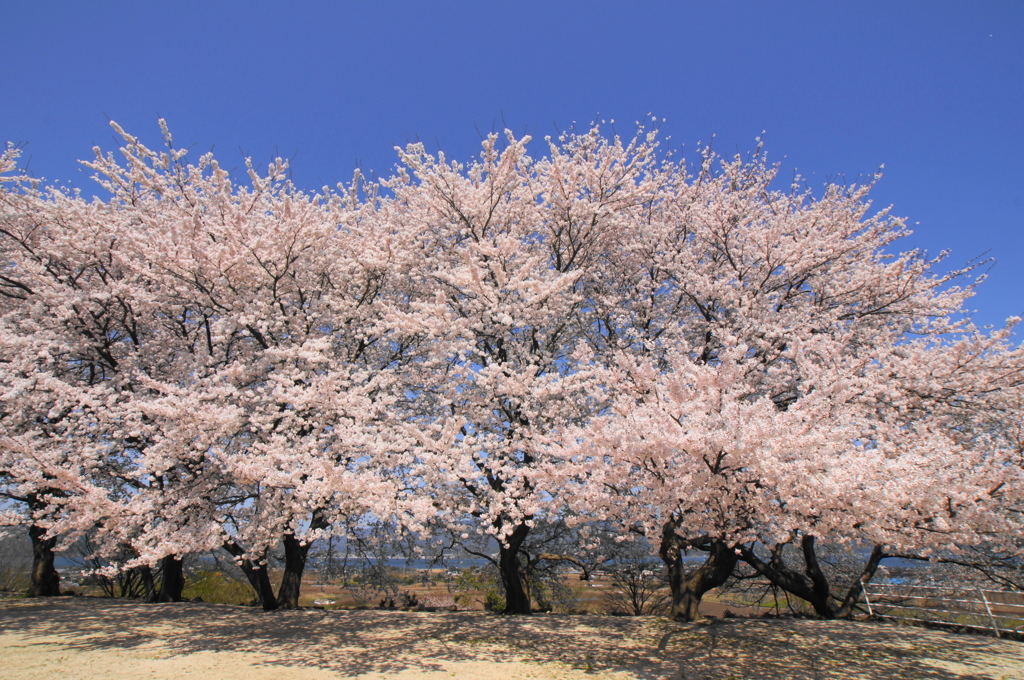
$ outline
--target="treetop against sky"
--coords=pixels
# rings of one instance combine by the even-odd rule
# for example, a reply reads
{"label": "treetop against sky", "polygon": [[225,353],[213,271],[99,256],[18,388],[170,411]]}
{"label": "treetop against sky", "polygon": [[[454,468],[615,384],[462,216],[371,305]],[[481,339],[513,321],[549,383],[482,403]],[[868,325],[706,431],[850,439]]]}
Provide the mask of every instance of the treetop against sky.
{"label": "treetop against sky", "polygon": [[221,163],[241,168],[246,154],[263,167],[275,156],[293,158],[292,175],[300,189],[347,181],[357,166],[369,175],[390,176],[398,160],[392,148],[416,139],[461,161],[477,156],[481,136],[506,128],[535,137],[530,154],[539,155],[543,136],[598,120],[615,120],[614,131],[629,138],[635,122],[653,112],[669,145],[692,159],[707,142],[726,155],[750,150],[761,135],[784,180],[797,171],[819,192],[827,180],[871,175],[884,165],[885,176],[872,193],[876,208],[892,204],[895,215],[907,216],[915,233],[897,246],[951,251],[951,269],[979,257],[995,257],[989,280],[969,304],[980,323],[1000,325],[1007,316],[1024,312],[1024,170],[1018,160],[1024,155],[1024,5],[1016,1],[842,4],[803,2],[769,5],[749,0],[721,3],[649,2],[638,8],[603,2],[542,3],[530,0],[509,6],[499,3],[318,3],[284,6],[272,2],[151,5],[114,1],[101,6],[44,2],[5,5],[6,52],[17,57],[1,76],[0,139],[26,145],[22,159],[32,174],[79,187],[89,196],[97,189],[76,159],[89,158],[92,145],[115,149],[107,121],[113,119],[154,147],[160,142],[156,119],[166,118],[180,146],[194,146],[194,155],[216,146]]}
{"label": "treetop against sky", "polygon": [[[238,185],[210,154],[193,167],[178,150],[151,150],[116,126],[124,146],[89,163],[112,198],[97,202],[21,179],[0,193],[0,382],[6,387],[0,419],[0,495],[18,503],[0,515],[0,522],[29,526],[37,546],[60,537],[62,547],[87,532],[103,558],[139,568],[181,569],[181,556],[221,547],[238,559],[266,608],[296,605],[308,545],[365,517],[389,517],[416,535],[447,535],[453,545],[480,555],[494,536],[508,613],[531,612],[520,561],[537,523],[564,517],[605,522],[660,538],[664,556],[694,541],[714,543],[714,570],[724,580],[747,544],[787,545],[799,540],[809,555],[816,539],[869,542],[881,551],[956,550],[978,545],[1018,552],[1023,346],[1010,340],[1011,327],[987,334],[960,320],[969,291],[923,254],[888,255],[884,249],[902,234],[904,221],[867,205],[868,187],[831,186],[822,194],[772,188],[777,170],[760,155],[730,160],[706,151],[696,173],[659,157],[653,130],[629,139],[603,137],[599,128],[548,140],[548,156],[530,158],[524,137],[489,135],[477,163],[448,164],[416,142],[401,150],[402,169],[384,183],[388,195],[341,190],[313,196],[285,181],[283,163]],[[285,577],[276,596],[268,586],[266,555],[280,543],[286,552]],[[700,593],[673,587],[675,614],[692,619]],[[801,593],[823,616],[837,615],[830,590]],[[0,158],[0,172],[13,168],[16,149]]]}

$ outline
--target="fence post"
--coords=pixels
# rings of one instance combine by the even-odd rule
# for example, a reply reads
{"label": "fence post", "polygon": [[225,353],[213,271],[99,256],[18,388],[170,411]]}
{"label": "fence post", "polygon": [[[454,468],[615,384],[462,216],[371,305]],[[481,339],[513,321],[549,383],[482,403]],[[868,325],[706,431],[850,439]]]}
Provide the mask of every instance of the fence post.
{"label": "fence post", "polygon": [[988,601],[983,590],[978,589],[978,592],[981,597],[995,634],[997,638],[1001,638],[1000,632],[993,615]]}
{"label": "fence post", "polygon": [[870,617],[874,617],[866,586],[862,577],[860,580],[861,581],[862,591],[868,611]]}

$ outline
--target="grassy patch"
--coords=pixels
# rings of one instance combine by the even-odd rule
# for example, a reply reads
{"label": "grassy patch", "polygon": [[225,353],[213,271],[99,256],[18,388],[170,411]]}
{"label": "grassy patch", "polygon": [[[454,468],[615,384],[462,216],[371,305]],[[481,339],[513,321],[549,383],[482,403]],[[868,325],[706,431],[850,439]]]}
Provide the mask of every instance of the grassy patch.
{"label": "grassy patch", "polygon": [[254,600],[255,594],[248,584],[228,577],[217,571],[198,571],[188,575],[186,582],[186,586],[183,591],[183,597],[188,600],[194,600],[199,597],[203,602],[240,605],[249,604]]}

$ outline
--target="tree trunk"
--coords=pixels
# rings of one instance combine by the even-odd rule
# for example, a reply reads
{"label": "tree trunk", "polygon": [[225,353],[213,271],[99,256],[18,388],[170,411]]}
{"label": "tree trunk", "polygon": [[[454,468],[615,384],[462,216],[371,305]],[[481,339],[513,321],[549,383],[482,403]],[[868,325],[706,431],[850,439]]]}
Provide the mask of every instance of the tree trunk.
{"label": "tree trunk", "polygon": [[519,551],[531,528],[524,524],[519,524],[507,539],[507,544],[499,544],[499,570],[505,591],[505,599],[506,605],[503,613],[507,615],[531,615],[531,606],[530,597],[524,585],[522,577],[522,567],[519,557]]}
{"label": "tree trunk", "polygon": [[153,603],[157,601],[158,592],[156,588],[152,568],[147,565],[141,565],[137,568],[144,587],[143,601],[149,603]]}
{"label": "tree trunk", "polygon": [[227,552],[237,559],[239,565],[256,594],[257,601],[264,611],[271,611],[277,608],[277,602],[265,563],[258,564],[249,559],[242,557],[246,551],[234,542],[226,542],[223,547]]}
{"label": "tree trunk", "polygon": [[53,550],[56,543],[56,537],[45,538],[46,529],[32,524],[29,529],[33,555],[33,561],[30,586],[28,592],[28,597],[48,597],[60,595],[60,578],[54,564],[55,558]]}
{"label": "tree trunk", "polygon": [[183,600],[182,594],[185,583],[183,569],[183,561],[172,555],[168,555],[161,560],[162,576],[161,585],[155,601],[162,603],[179,602]]}
{"label": "tree trunk", "polygon": [[285,561],[285,567],[277,598],[277,607],[281,609],[298,609],[302,575],[310,545],[309,543],[303,544],[292,534],[286,534],[283,538]]}
{"label": "tree trunk", "polygon": [[815,537],[810,535],[803,535],[801,545],[805,563],[805,572],[812,584],[811,593],[813,597],[809,600],[818,615],[827,619],[836,618],[836,609],[832,601],[831,587],[817,560],[815,545]]}
{"label": "tree trunk", "polygon": [[[277,609],[278,605],[277,601],[269,575],[266,564],[253,564],[249,560],[245,560],[242,567],[248,579],[256,591],[258,600],[260,605],[264,611],[271,611]],[[246,571],[246,564],[250,565],[248,571]]]}
{"label": "tree trunk", "polygon": [[[293,534],[286,534],[283,538],[285,557],[285,568],[284,573],[277,597],[277,607],[281,609],[298,609],[301,585],[301,581],[307,558],[312,542],[301,543]],[[313,511],[310,522],[310,531],[315,531],[327,528],[329,524],[325,519],[321,511],[318,509]]]}
{"label": "tree trunk", "polygon": [[837,618],[851,618],[865,586],[873,577],[882,559],[888,557],[881,545],[875,545],[864,568],[857,582],[852,584],[837,614]]}
{"label": "tree trunk", "polygon": [[736,552],[720,540],[708,540],[704,546],[697,546],[708,551],[707,557],[700,566],[688,573],[685,572],[682,550],[683,541],[675,534],[675,523],[671,521],[664,525],[659,554],[666,565],[672,598],[669,618],[682,622],[700,621],[702,616],[699,612],[699,606],[704,593],[725,583],[733,571],[737,562]]}
{"label": "tree trunk", "polygon": [[821,570],[817,560],[815,548],[815,536],[803,535],[801,545],[805,565],[804,574],[788,568],[776,554],[769,564],[758,558],[751,548],[740,547],[741,558],[761,575],[783,590],[810,603],[818,616],[827,619],[834,619],[837,613],[827,578]]}

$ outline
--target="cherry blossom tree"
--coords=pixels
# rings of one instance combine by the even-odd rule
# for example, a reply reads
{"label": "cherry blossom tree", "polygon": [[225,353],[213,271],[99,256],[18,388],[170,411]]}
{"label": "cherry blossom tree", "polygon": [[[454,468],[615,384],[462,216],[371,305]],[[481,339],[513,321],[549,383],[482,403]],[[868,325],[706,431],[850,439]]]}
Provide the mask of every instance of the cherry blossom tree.
{"label": "cherry blossom tree", "polygon": [[[301,573],[310,542],[341,518],[369,511],[386,514],[395,485],[375,473],[377,463],[402,445],[384,427],[394,395],[390,389],[395,368],[406,361],[415,342],[392,333],[378,304],[403,266],[396,238],[375,219],[373,200],[359,201],[356,187],[344,195],[305,196],[282,181],[284,166],[279,163],[263,178],[250,171],[251,188],[235,187],[212,159],[204,158],[197,167],[173,165],[173,159],[151,153],[129,138],[129,149],[149,165],[135,161],[123,170],[99,159],[94,167],[112,178],[109,188],[131,202],[135,187],[144,186],[156,203],[138,209],[151,224],[147,249],[160,254],[153,263],[169,281],[173,314],[198,340],[188,351],[205,367],[191,370],[188,383],[165,391],[174,400],[173,421],[180,426],[182,412],[197,414],[191,436],[163,436],[160,447],[177,447],[171,459],[188,458],[198,436],[206,461],[226,483],[210,508],[217,522],[229,528],[225,548],[259,570],[271,545],[281,540],[285,551],[285,577],[276,599],[278,606],[296,606]],[[210,424],[208,410],[196,399],[234,410],[217,424]],[[273,600],[263,588],[264,606]]]}
{"label": "cherry blossom tree", "polygon": [[[998,533],[997,498],[1020,486],[1002,448],[988,437],[966,444],[957,418],[986,412],[1021,383],[1021,350],[1009,344],[1006,330],[987,337],[973,329],[962,315],[971,289],[951,285],[967,271],[940,276],[932,273],[937,262],[915,252],[888,256],[888,249],[903,233],[902,222],[882,212],[869,216],[868,187],[829,187],[819,199],[797,185],[788,193],[771,189],[774,172],[758,153],[749,163],[738,159],[714,168],[715,156],[707,154],[696,177],[675,183],[676,196],[666,198],[647,227],[634,233],[636,251],[648,254],[653,307],[671,305],[675,319],[644,339],[642,352],[623,352],[604,380],[616,392],[614,408],[585,427],[563,432],[563,456],[551,469],[567,488],[577,488],[578,505],[599,516],[617,516],[639,533],[659,537],[673,590],[673,618],[694,620],[702,593],[725,582],[740,556],[778,584],[811,601],[820,615],[835,616],[834,598],[815,561],[815,538],[879,545],[863,575],[868,578],[883,555],[901,545],[948,547]],[[753,552],[754,543],[772,548],[796,540],[803,546],[805,571],[775,569]],[[683,549],[706,549],[709,559],[686,574]]]}
{"label": "cherry blossom tree", "polygon": [[496,134],[485,139],[480,160],[467,167],[428,155],[418,143],[400,152],[403,165],[394,179],[384,184],[395,196],[382,209],[393,223],[413,226],[417,265],[409,272],[417,300],[408,319],[412,329],[430,339],[429,359],[417,365],[410,389],[410,433],[419,440],[408,468],[419,481],[410,501],[429,506],[420,514],[449,528],[468,550],[470,538],[479,532],[498,540],[498,555],[493,560],[501,573],[508,614],[529,614],[531,601],[522,583],[524,542],[556,489],[539,484],[534,474],[547,457],[546,435],[570,424],[585,422],[607,397],[592,379],[595,346],[587,337],[600,334],[600,315],[609,304],[602,296],[618,293],[605,265],[618,247],[623,223],[638,219],[658,183],[653,147],[642,137],[630,143],[605,139],[596,130],[549,141],[549,158],[535,162],[525,153],[528,140],[508,135],[503,149]]}
{"label": "cherry blossom tree", "polygon": [[[146,328],[132,335],[117,329],[72,329],[78,345],[100,338],[110,357],[98,382],[105,428],[96,428],[95,418],[80,427],[92,437],[91,465],[61,467],[68,488],[50,500],[61,520],[49,529],[70,535],[100,526],[101,546],[130,545],[140,565],[166,559],[180,567],[180,556],[222,545],[240,560],[266,607],[296,607],[302,570],[310,543],[340,517],[374,508],[377,499],[393,498],[392,485],[370,471],[379,454],[394,450],[379,426],[386,419],[390,374],[410,345],[390,339],[375,305],[396,262],[387,238],[364,213],[373,213],[372,202],[360,203],[355,195],[316,197],[306,196],[283,181],[284,164],[277,162],[263,178],[250,168],[251,187],[237,187],[209,155],[192,167],[168,140],[168,153],[156,153],[125,133],[125,166],[102,154],[90,164],[113,199],[91,204],[54,194],[34,197],[46,210],[67,212],[44,228],[73,242],[90,229],[97,235],[96,259],[117,261],[125,294],[121,299],[99,292],[131,311],[129,326]],[[274,597],[266,577],[266,552],[282,541],[287,567],[280,592]],[[83,452],[84,443],[66,432],[56,446]],[[17,434],[35,451],[39,435],[28,425]],[[67,291],[59,291],[41,307],[66,305]],[[81,373],[78,357],[69,357],[72,372]],[[102,279],[112,267],[95,265]],[[39,256],[49,263],[54,253],[45,250]]]}
{"label": "cherry blossom tree", "polygon": [[137,323],[133,290],[145,290],[120,263],[117,234],[92,227],[87,221],[107,211],[101,204],[89,204],[58,190],[43,191],[24,179],[14,189],[0,194],[0,245],[4,260],[0,324],[4,392],[0,417],[0,476],[3,496],[22,503],[23,513],[6,513],[4,521],[28,524],[35,557],[31,594],[50,595],[59,594],[59,579],[52,565],[56,536],[50,529],[58,507],[73,490],[80,473],[103,464],[94,455],[122,399],[123,375],[132,362],[126,347],[145,332]]}

